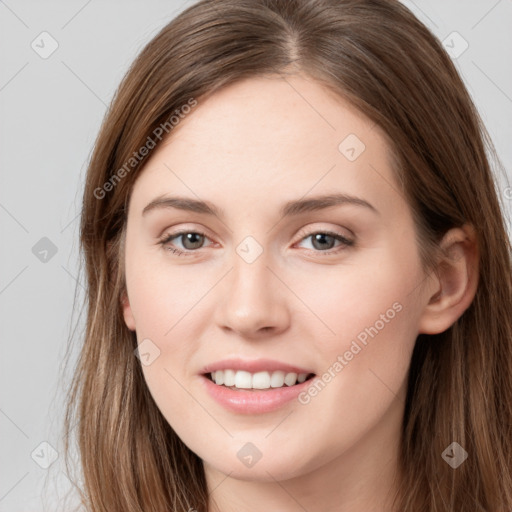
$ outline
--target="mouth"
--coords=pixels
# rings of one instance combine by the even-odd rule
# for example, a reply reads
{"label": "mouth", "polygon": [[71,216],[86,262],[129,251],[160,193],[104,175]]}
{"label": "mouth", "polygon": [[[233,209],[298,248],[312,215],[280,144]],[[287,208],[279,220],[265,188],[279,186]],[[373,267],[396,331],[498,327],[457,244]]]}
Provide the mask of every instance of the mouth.
{"label": "mouth", "polygon": [[292,387],[301,384],[314,378],[315,373],[305,373],[285,372],[280,370],[272,371],[261,371],[253,373],[241,370],[225,369],[204,373],[203,376],[218,386],[236,391],[262,391],[275,389]]}

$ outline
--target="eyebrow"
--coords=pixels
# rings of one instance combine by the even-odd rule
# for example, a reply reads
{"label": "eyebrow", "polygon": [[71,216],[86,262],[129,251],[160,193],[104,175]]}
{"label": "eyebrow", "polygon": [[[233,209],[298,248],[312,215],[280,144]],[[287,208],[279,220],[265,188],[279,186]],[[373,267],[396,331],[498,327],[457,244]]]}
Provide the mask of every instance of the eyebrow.
{"label": "eyebrow", "polygon": [[[285,203],[280,210],[280,216],[285,217],[297,215],[307,212],[317,211],[339,205],[353,205],[367,208],[378,215],[380,215],[379,211],[371,204],[364,199],[345,194],[331,194],[327,195],[315,196],[307,199],[291,200]],[[207,201],[177,196],[159,196],[150,202],[142,211],[143,216],[152,210],[172,208],[203,214],[216,216],[219,218],[224,218],[224,211]]]}

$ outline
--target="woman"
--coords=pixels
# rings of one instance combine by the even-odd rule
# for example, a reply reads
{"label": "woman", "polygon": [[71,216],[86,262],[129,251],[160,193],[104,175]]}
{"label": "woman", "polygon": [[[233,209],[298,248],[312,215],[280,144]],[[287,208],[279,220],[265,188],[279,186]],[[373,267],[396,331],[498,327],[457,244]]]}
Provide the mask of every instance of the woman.
{"label": "woman", "polygon": [[512,351],[510,245],[483,141],[493,148],[465,87],[439,41],[401,4],[391,0],[219,0],[196,2],[165,27],[142,51],[122,82],[101,129],[88,170],[82,212],[81,239],[88,285],[87,330],[69,401],[67,432],[76,425],[83,477],[82,499],[89,511],[225,511],[229,510],[474,511],[504,512],[512,510]]}

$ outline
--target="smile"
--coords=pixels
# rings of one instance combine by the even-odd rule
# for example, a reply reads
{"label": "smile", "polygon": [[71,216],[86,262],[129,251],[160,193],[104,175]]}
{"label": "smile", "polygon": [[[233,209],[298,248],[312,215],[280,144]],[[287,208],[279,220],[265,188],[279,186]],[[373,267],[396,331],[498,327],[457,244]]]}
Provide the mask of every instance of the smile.
{"label": "smile", "polygon": [[314,373],[305,373],[285,372],[280,370],[274,371],[261,371],[253,373],[241,370],[226,369],[214,371],[204,375],[217,385],[226,387],[233,390],[261,390],[275,388],[290,387],[305,382],[313,377]]}

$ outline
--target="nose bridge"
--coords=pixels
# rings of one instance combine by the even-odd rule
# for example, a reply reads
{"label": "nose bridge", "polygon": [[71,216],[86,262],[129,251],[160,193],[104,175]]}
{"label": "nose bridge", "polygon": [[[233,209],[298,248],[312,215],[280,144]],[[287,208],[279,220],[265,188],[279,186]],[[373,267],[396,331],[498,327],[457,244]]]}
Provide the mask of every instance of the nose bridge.
{"label": "nose bridge", "polygon": [[282,329],[288,320],[288,311],[278,281],[268,266],[272,267],[269,254],[253,237],[246,237],[235,249],[231,259],[231,265],[232,270],[226,277],[226,282],[222,289],[224,296],[220,299],[217,309],[217,321],[220,326],[248,335],[254,333],[263,328],[277,330]]}
{"label": "nose bridge", "polygon": [[272,274],[267,267],[269,264],[267,253],[259,255],[254,261],[249,261],[245,259],[237,253],[233,258],[233,265],[231,295],[238,295],[239,301],[257,301],[265,299],[265,291],[270,288]]}
{"label": "nose bridge", "polygon": [[262,253],[253,260],[252,248],[247,254],[251,254],[251,258],[247,259],[239,253],[238,247],[236,253],[233,257],[233,269],[229,294],[227,298],[231,304],[230,307],[236,309],[241,314],[251,314],[254,316],[258,310],[261,316],[267,308],[270,310],[271,302],[275,301],[275,283],[271,282],[273,277],[272,273],[268,270],[267,265],[270,264],[267,252]]}

